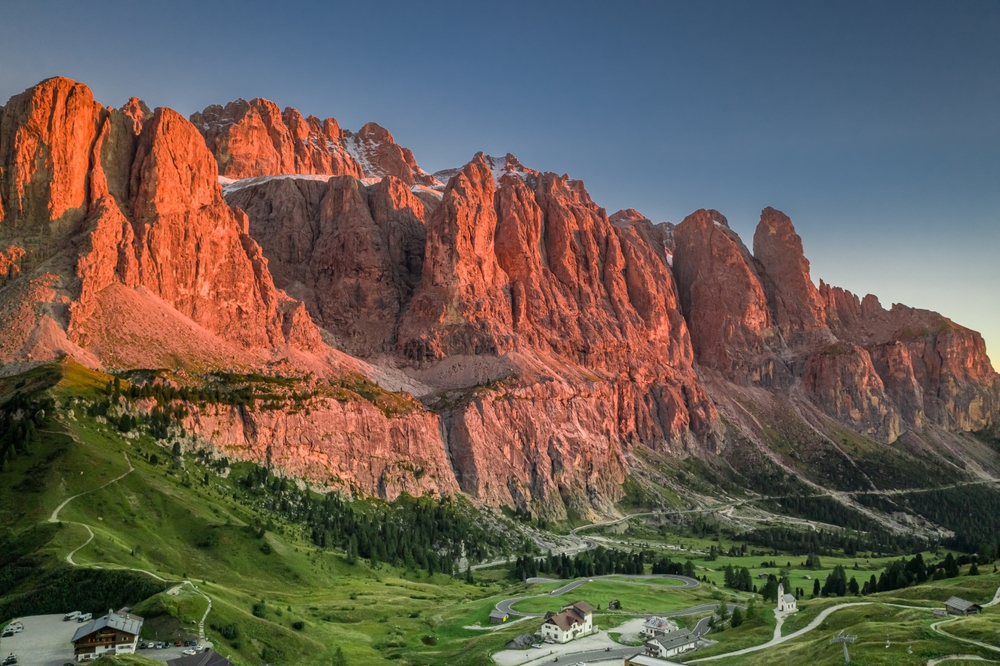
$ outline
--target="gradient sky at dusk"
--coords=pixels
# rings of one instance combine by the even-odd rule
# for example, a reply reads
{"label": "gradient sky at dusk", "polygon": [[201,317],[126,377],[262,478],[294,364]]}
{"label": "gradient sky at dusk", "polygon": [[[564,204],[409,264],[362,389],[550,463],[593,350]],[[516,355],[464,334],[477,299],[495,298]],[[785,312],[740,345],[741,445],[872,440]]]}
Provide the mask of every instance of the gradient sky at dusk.
{"label": "gradient sky at dusk", "polygon": [[790,215],[804,241],[813,277],[891,302],[932,309],[983,333],[996,366],[1000,361],[1000,1],[944,2],[599,2],[385,3],[159,2],[67,2],[0,0],[0,102],[45,78],[61,74],[88,84],[102,103],[119,107],[131,95],[189,114],[210,104],[260,96],[320,117],[334,116],[349,130],[373,120],[387,127],[429,172],[466,163],[476,151],[515,154],[527,166],[583,178],[595,200],[609,210],[634,206],[653,220],[678,222],[698,207],[718,208],[749,245],[761,208],[771,205]]}

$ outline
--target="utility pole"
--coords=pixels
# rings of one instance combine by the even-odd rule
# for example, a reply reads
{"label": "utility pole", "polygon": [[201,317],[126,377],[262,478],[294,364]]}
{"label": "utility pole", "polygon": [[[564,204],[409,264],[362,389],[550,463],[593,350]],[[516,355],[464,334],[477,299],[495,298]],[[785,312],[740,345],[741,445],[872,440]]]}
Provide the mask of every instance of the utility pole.
{"label": "utility pole", "polygon": [[855,642],[858,636],[854,635],[845,634],[843,630],[831,640],[832,645],[838,643],[842,644],[845,660],[845,664],[850,664],[850,659],[847,644]]}

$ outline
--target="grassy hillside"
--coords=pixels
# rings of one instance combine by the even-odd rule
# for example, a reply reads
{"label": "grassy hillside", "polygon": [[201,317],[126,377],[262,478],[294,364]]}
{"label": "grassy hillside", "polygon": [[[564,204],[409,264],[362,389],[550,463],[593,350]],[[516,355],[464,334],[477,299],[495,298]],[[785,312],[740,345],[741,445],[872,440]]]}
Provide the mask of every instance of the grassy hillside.
{"label": "grassy hillside", "polygon": [[[498,600],[515,596],[544,595],[518,603],[517,609],[541,612],[581,598],[604,608],[613,597],[623,602],[625,614],[664,611],[726,600],[746,600],[750,595],[721,589],[726,565],[776,573],[785,567],[794,586],[806,588],[840,564],[861,582],[897,557],[855,548],[863,539],[851,537],[849,549],[836,539],[808,538],[825,549],[820,567],[806,568],[803,555],[750,542],[700,519],[666,526],[640,520],[591,533],[605,539],[608,547],[648,552],[647,565],[664,554],[681,563],[689,558],[708,583],[695,590],[677,590],[667,581],[600,580],[583,586],[564,598],[546,595],[558,584],[528,585],[512,581],[505,566],[475,572],[471,583],[461,577],[429,572],[427,564],[375,562],[324,544],[328,532],[318,536],[301,498],[309,494],[264,475],[258,487],[247,483],[261,469],[222,461],[200,451],[175,456],[168,439],[153,439],[149,424],[122,428],[111,415],[92,408],[105,401],[111,377],[67,362],[0,379],[0,406],[21,399],[35,431],[7,453],[0,479],[0,621],[21,614],[75,610],[98,612],[127,603],[147,619],[143,637],[169,639],[194,637],[211,601],[204,628],[218,651],[242,666],[262,663],[328,666],[339,649],[350,664],[451,665],[481,666],[513,636],[537,629],[536,619],[488,629],[488,614]],[[859,654],[877,654],[879,632],[889,632],[893,643],[908,641],[924,655],[976,650],[929,630],[929,613],[896,609],[890,603],[930,606],[953,594],[984,601],[1000,583],[984,564],[982,577],[964,576],[874,596],[878,604],[832,616],[818,631],[775,649],[781,657],[768,663],[836,663],[827,656],[830,630],[859,625]],[[757,618],[741,627],[715,633],[718,654],[768,641],[774,630],[774,617],[763,604]],[[824,609],[845,599],[803,600],[803,613],[788,620],[788,630],[800,629]],[[998,619],[993,615],[952,625],[954,635],[989,637]],[[370,521],[390,506],[363,500],[351,504],[359,521]],[[452,510],[469,511],[478,528],[492,528],[472,507],[457,501]],[[601,612],[598,624],[615,627],[625,616]],[[762,663],[769,653],[723,663]],[[643,500],[637,489],[629,500],[639,508]],[[925,560],[939,559],[944,551],[924,553]],[[144,663],[138,658],[120,658],[118,664]],[[905,540],[884,547],[906,548]]]}
{"label": "grassy hillside", "polygon": [[[14,563],[19,576],[4,576],[3,600],[32,594],[51,576],[93,575],[119,578],[117,587],[125,590],[122,600],[151,615],[149,630],[194,632],[208,602],[185,586],[175,596],[164,593],[189,579],[213,600],[206,627],[209,639],[236,663],[328,664],[339,646],[352,664],[410,663],[397,657],[404,652],[425,664],[475,663],[518,631],[514,628],[487,634],[461,628],[485,620],[507,583],[468,584],[450,576],[359,562],[350,566],[345,553],[313,547],[301,526],[285,523],[276,514],[255,510],[233,478],[223,478],[188,454],[178,464],[153,438],[133,431],[125,436],[105,420],[87,417],[84,400],[94,400],[110,378],[70,364],[36,370],[18,390],[47,391],[59,405],[29,450],[8,461],[0,479],[0,517],[6,538],[22,543],[20,561]],[[10,391],[22,378],[0,380],[0,396]],[[83,492],[60,510],[57,523],[46,523],[57,506]],[[57,599],[56,613],[79,599]],[[71,553],[75,564],[99,569],[72,567],[65,559]],[[7,615],[22,613],[19,606]]]}

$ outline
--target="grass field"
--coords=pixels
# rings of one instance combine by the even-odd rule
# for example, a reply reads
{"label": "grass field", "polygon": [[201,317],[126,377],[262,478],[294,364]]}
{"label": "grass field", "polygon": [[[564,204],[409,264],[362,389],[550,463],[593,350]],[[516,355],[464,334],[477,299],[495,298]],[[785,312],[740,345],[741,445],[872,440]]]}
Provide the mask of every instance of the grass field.
{"label": "grass field", "polygon": [[585,601],[596,609],[607,609],[610,601],[617,598],[621,604],[621,611],[635,613],[651,613],[672,611],[711,602],[711,598],[702,590],[677,590],[677,585],[626,583],[600,579],[585,584],[563,595],[553,597],[545,596],[522,600],[513,606],[514,610],[531,613],[551,611],[558,611],[561,607],[577,601]]}

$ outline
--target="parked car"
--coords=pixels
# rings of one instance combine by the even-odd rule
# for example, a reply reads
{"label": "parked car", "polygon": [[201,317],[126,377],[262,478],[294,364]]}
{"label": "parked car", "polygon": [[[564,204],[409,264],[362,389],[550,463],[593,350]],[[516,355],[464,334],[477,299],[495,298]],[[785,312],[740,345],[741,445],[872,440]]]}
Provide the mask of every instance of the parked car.
{"label": "parked car", "polygon": [[17,664],[17,657],[12,653],[3,659],[2,666],[11,666]]}
{"label": "parked car", "polygon": [[197,654],[197,651],[193,649],[189,648],[185,650],[184,649],[183,654],[188,655],[193,655]]}
{"label": "parked car", "polygon": [[80,611],[74,611],[67,613],[64,617],[64,621],[74,620],[82,614]]}
{"label": "parked car", "polygon": [[183,642],[179,640],[176,640],[174,644],[175,647],[181,647],[183,646]]}
{"label": "parked car", "polygon": [[92,617],[92,613],[86,613],[77,617],[77,622],[80,623],[87,622],[91,620],[93,616]]}

